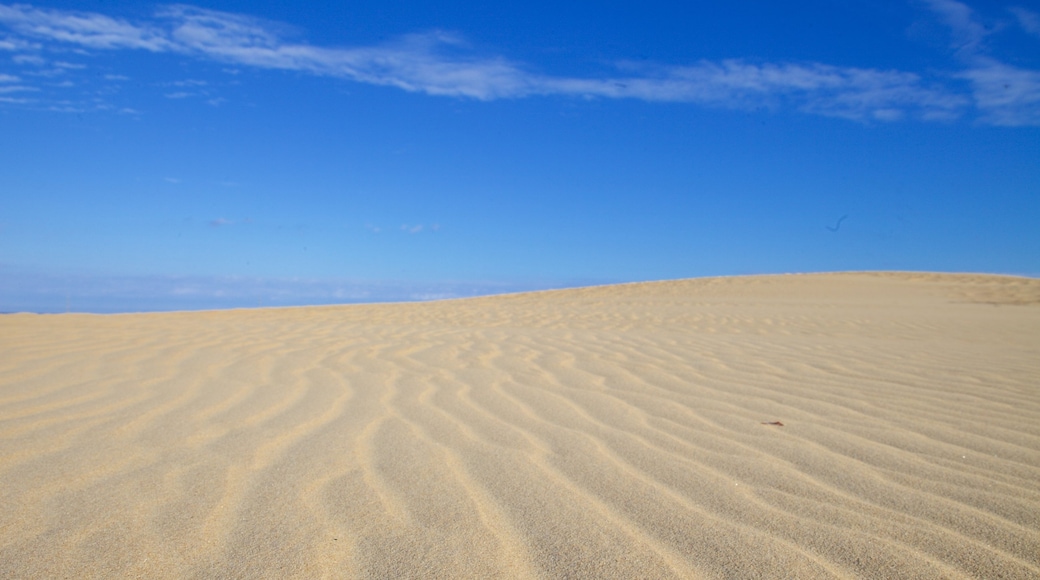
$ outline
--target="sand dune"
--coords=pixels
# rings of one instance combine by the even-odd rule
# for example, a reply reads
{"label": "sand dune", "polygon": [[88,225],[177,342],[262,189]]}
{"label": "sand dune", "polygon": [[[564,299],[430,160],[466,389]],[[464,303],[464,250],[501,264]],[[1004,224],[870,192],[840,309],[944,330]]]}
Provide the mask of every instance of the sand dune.
{"label": "sand dune", "polygon": [[976,275],[865,273],[702,279],[556,291],[430,303],[125,315],[0,316],[0,578],[409,578],[584,577],[655,578],[1040,578],[1040,280]]}

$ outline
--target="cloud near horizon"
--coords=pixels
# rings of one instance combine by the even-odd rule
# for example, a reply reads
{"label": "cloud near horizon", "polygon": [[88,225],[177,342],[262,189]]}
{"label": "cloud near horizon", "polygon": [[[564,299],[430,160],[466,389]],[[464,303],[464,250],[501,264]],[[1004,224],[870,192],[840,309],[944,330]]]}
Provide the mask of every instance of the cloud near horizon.
{"label": "cloud near horizon", "polygon": [[19,312],[90,312],[103,313],[315,305],[384,302],[405,302],[468,297],[579,286],[604,282],[591,280],[575,280],[568,282],[523,281],[505,282],[479,281],[454,281],[432,282],[330,278],[231,276],[195,276],[54,274],[9,267],[0,264],[0,313]]}
{"label": "cloud near horizon", "polygon": [[[618,63],[614,75],[579,78],[547,75],[532,71],[530,66],[501,57],[469,54],[459,36],[439,31],[408,35],[383,45],[356,47],[323,47],[287,41],[280,32],[283,26],[251,17],[178,4],[160,7],[150,19],[136,22],[92,12],[77,12],[0,4],[0,26],[5,26],[15,35],[0,39],[0,49],[31,57],[47,42],[96,51],[132,50],[181,54],[232,65],[301,72],[438,96],[487,100],[550,96],[689,103],[722,108],[789,108],[806,113],[861,121],[902,119],[949,120],[961,117],[974,106],[982,121],[998,125],[1040,125],[1040,72],[1014,67],[984,55],[982,46],[988,33],[968,6],[952,0],[928,0],[928,6],[954,33],[953,49],[966,68],[929,79],[912,72],[840,66],[822,63],[756,62],[744,59],[702,60],[683,66],[653,66]],[[958,80],[969,82],[970,92],[958,87]],[[1018,19],[1028,23],[1030,13],[1026,11]]]}

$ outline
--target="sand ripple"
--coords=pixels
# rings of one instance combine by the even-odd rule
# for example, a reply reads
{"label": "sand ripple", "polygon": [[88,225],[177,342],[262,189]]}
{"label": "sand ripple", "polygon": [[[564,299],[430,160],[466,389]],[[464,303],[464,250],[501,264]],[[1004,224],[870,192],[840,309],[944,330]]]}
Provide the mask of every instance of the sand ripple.
{"label": "sand ripple", "polygon": [[631,577],[636,578],[1040,578],[1040,281],[1019,278],[887,273],[705,279],[548,292],[435,303],[108,316],[0,316],[0,577],[353,578]]}

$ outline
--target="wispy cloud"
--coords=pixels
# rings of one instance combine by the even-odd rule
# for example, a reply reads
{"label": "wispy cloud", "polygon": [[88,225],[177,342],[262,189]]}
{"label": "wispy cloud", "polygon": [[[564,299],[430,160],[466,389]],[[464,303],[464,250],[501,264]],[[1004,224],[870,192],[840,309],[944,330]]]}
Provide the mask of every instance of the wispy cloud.
{"label": "wispy cloud", "polygon": [[1009,9],[1016,17],[1020,26],[1027,32],[1032,35],[1040,37],[1040,13],[1035,12],[1025,8],[1016,6]]}
{"label": "wispy cloud", "polygon": [[[966,69],[954,75],[970,82],[974,101],[984,121],[995,125],[1012,126],[1040,125],[1040,71],[1018,67],[1001,61],[990,55],[985,42],[989,32],[972,9],[965,4],[954,0],[928,0],[928,5],[939,15],[950,28],[953,46],[959,59],[964,63]],[[1025,9],[1018,9],[1019,19],[1029,24],[1029,16],[1036,16]]]}
{"label": "wispy cloud", "polygon": [[[927,78],[913,72],[839,66],[825,63],[760,62],[742,59],[698,62],[682,66],[636,66],[620,62],[611,74],[589,77],[565,77],[538,73],[529,65],[498,56],[473,55],[458,36],[440,31],[410,35],[380,45],[356,47],[324,47],[286,40],[279,25],[246,16],[181,5],[163,6],[148,20],[135,22],[96,13],[41,9],[24,5],[0,6],[0,22],[19,36],[10,42],[54,42],[95,50],[136,50],[184,54],[233,66],[296,71],[433,95],[486,100],[556,95],[584,98],[635,99],[653,102],[680,102],[727,108],[789,108],[812,114],[860,120],[893,120],[908,117],[928,120],[957,118],[970,109],[972,99],[950,83],[950,74]],[[1034,124],[1032,70],[1009,71],[1008,65],[991,66],[976,58],[988,34],[968,6],[953,0],[926,0],[926,4],[953,30],[952,48],[970,67],[958,76],[973,83],[975,104],[988,122],[1003,124]],[[1014,98],[997,98],[990,85],[1002,70],[1017,84]],[[171,98],[190,96],[188,90],[169,92]],[[1019,19],[1029,22],[1028,10]]]}
{"label": "wispy cloud", "polygon": [[13,38],[0,38],[0,50],[9,51],[37,50],[41,48],[38,43],[31,43],[21,39]]}
{"label": "wispy cloud", "polygon": [[19,54],[12,57],[12,61],[16,64],[34,66],[41,66],[46,64],[47,60],[40,56],[35,54]]}
{"label": "wispy cloud", "polygon": [[644,74],[600,80],[546,79],[547,92],[597,97],[634,98],[650,101],[688,102],[735,108],[791,106],[804,112],[853,119],[873,119],[890,120],[911,113],[927,119],[946,119],[956,116],[966,105],[965,99],[935,86],[927,86],[918,75],[906,72],[833,66],[823,64],[755,63],[739,60],[725,60],[721,62],[703,61],[693,66],[664,68]]}
{"label": "wispy cloud", "polygon": [[955,0],[926,0],[926,3],[933,12],[937,14],[952,31],[951,45],[955,50],[973,53],[977,51],[988,33],[985,27],[977,21],[971,8],[964,4]]}
{"label": "wispy cloud", "polygon": [[156,51],[166,51],[174,49],[167,38],[164,31],[95,13],[75,12],[37,9],[26,5],[0,5],[0,20],[5,22],[18,32],[36,37],[71,43],[91,48],[104,49],[129,48]]}
{"label": "wispy cloud", "polygon": [[211,93],[205,88],[210,84],[206,81],[193,79],[184,80],[162,83],[161,86],[168,87],[172,87],[178,89],[163,95],[170,99],[182,99],[198,97],[209,97]]}
{"label": "wispy cloud", "polygon": [[[400,230],[409,234],[418,234],[424,232],[439,232],[441,228],[440,224],[429,224],[431,225],[419,224],[403,224],[400,226]],[[368,225],[366,228],[376,233],[381,232],[380,228]]]}
{"label": "wispy cloud", "polygon": [[43,312],[65,312],[67,305],[75,312],[119,312],[229,308],[409,301],[455,298],[564,287],[605,282],[601,280],[503,282],[453,281],[427,283],[411,281],[326,278],[234,276],[144,276],[58,275],[8,267],[0,263],[0,312],[30,311]]}
{"label": "wispy cloud", "polygon": [[0,74],[0,94],[7,94],[26,91],[32,91],[36,88],[20,84],[22,79],[16,76],[7,74]]}
{"label": "wispy cloud", "polygon": [[993,124],[1007,126],[1040,125],[1040,71],[1018,68],[987,57],[978,56],[973,59],[973,66],[959,75],[971,82],[977,107],[984,113],[984,120]]}

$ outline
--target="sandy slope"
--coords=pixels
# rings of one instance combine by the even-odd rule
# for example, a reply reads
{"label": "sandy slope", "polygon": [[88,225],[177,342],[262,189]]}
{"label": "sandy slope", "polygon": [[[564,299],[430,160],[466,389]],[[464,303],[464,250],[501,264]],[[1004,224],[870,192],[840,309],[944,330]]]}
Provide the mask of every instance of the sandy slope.
{"label": "sandy slope", "polygon": [[0,578],[422,577],[1039,578],[1040,566],[1040,279],[920,274],[830,274],[688,280],[416,304],[127,315],[0,316]]}

